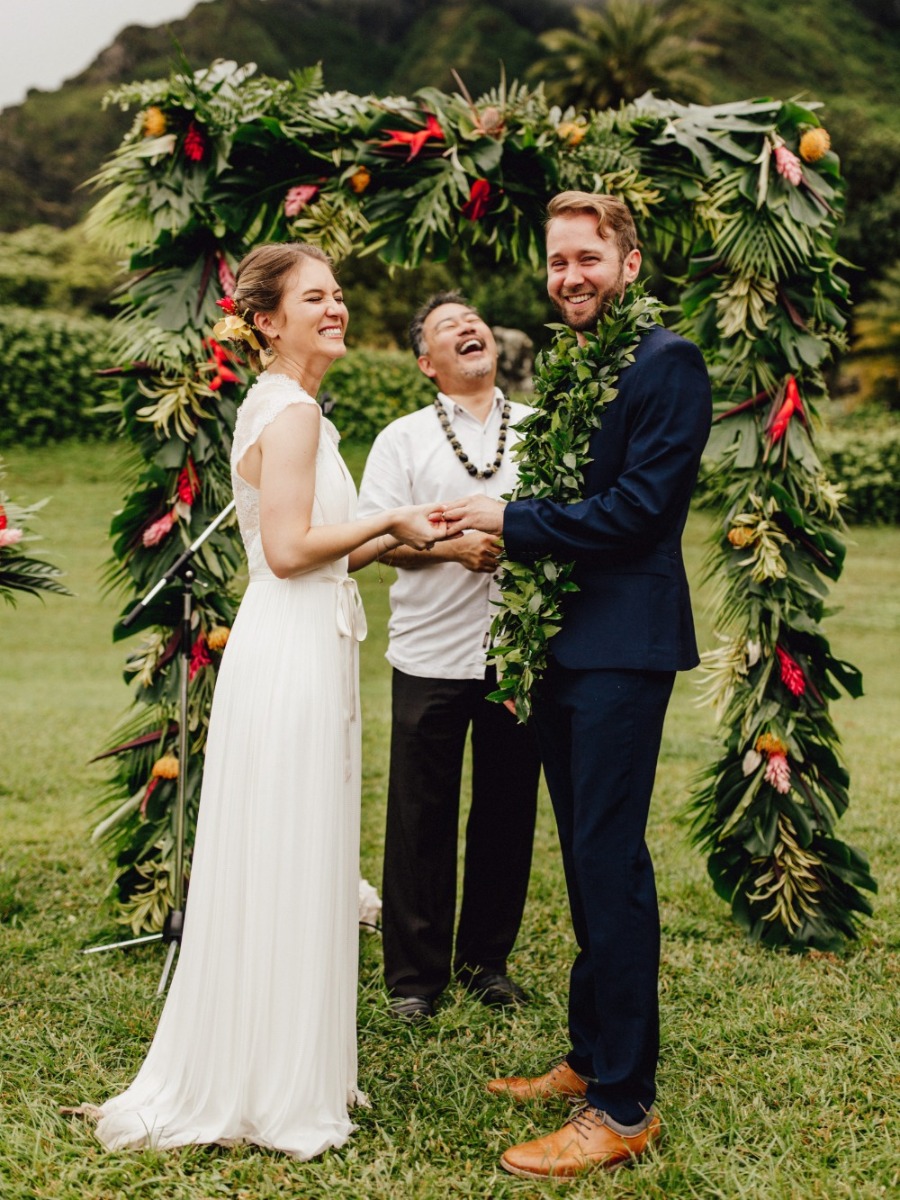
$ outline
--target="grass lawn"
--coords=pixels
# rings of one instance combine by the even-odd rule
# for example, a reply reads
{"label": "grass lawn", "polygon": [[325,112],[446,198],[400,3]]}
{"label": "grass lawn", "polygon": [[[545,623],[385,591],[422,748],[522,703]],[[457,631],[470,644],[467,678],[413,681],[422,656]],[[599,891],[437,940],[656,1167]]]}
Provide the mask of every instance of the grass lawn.
{"label": "grass lawn", "polygon": [[[519,1014],[495,1015],[453,989],[427,1029],[401,1028],[386,1016],[377,936],[364,937],[361,950],[360,1081],[373,1105],[359,1114],[359,1131],[343,1150],[306,1164],[250,1148],[107,1154],[85,1124],[58,1116],[58,1105],[103,1100],[130,1082],[155,1028],[162,947],[84,957],[81,948],[124,935],[104,901],[111,871],[88,837],[103,767],[87,764],[128,702],[120,671],[125,649],[109,640],[118,602],[103,597],[98,582],[109,519],[122,494],[117,446],[63,445],[36,452],[6,452],[9,490],[19,502],[53,496],[40,523],[48,556],[63,567],[76,598],[22,599],[17,609],[0,608],[0,946],[0,1195],[7,1200],[111,1200],[115,1197],[399,1200],[455,1197],[528,1198],[564,1193],[567,1197],[870,1198],[900,1195],[900,921],[896,819],[900,708],[897,668],[900,625],[900,530],[857,530],[829,628],[835,652],[863,668],[867,695],[836,706],[854,795],[840,834],[869,854],[881,886],[875,917],[844,955],[789,956],[748,945],[712,892],[702,859],[690,847],[684,810],[691,778],[711,754],[712,716],[694,705],[694,680],[681,676],[669,713],[649,836],[657,867],[663,921],[661,1106],[665,1136],[663,1154],[633,1169],[564,1186],[513,1179],[497,1168],[504,1147],[553,1128],[568,1112],[564,1104],[519,1109],[484,1094],[483,1081],[496,1073],[540,1072],[564,1048],[566,979],[573,949],[550,804],[542,799],[528,908],[511,969],[535,1000]],[[361,579],[371,628],[362,656],[364,715],[363,873],[376,882],[380,875],[389,700],[384,650],[389,578],[369,568]],[[696,513],[689,528],[689,563],[697,579],[709,519]],[[712,639],[701,588],[696,587],[703,645]],[[347,457],[358,472],[364,453],[351,448]]]}

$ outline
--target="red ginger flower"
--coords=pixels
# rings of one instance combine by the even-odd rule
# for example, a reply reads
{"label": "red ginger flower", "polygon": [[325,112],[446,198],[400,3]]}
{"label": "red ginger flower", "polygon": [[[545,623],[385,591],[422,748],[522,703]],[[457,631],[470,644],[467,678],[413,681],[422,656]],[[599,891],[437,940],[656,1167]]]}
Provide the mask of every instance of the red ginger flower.
{"label": "red ginger flower", "polygon": [[192,120],[184,137],[183,150],[185,157],[194,162],[201,162],[205,156],[207,147],[206,139],[196,122]]}
{"label": "red ginger flower", "polygon": [[149,548],[158,545],[169,533],[177,520],[177,511],[173,509],[147,527],[142,534],[142,542],[144,546]]}
{"label": "red ginger flower", "polygon": [[6,529],[8,524],[8,520],[4,506],[0,505],[0,530]]}
{"label": "red ginger flower", "polygon": [[796,186],[802,182],[802,166],[799,158],[784,145],[780,144],[774,148],[774,154],[777,171],[791,184]]}
{"label": "red ginger flower", "polygon": [[775,647],[779,659],[781,680],[789,691],[796,697],[802,696],[806,689],[806,680],[802,670],[795,660],[779,646]]}
{"label": "red ginger flower", "polygon": [[215,301],[215,304],[223,310],[226,314],[231,315],[235,314],[236,310],[236,306],[233,297],[229,295],[224,298]]}
{"label": "red ginger flower", "polygon": [[217,255],[218,264],[217,269],[218,277],[220,285],[225,296],[230,298],[233,294],[236,284],[235,277],[228,264],[223,253],[218,250]]}
{"label": "red ginger flower", "polygon": [[390,135],[390,140],[381,142],[380,147],[385,148],[395,146],[409,146],[409,152],[406,161],[410,162],[416,157],[429,139],[445,140],[444,132],[437,120],[432,114],[428,114],[425,127],[415,132],[401,130],[385,129],[384,132]]}
{"label": "red ginger flower", "polygon": [[462,206],[461,211],[464,216],[473,222],[482,218],[487,210],[491,190],[489,181],[485,179],[476,179],[471,187],[469,200]]}
{"label": "red ginger flower", "polygon": [[787,794],[791,789],[791,775],[789,763],[785,755],[780,753],[774,753],[769,756],[764,773],[765,780],[781,794]]}
{"label": "red ginger flower", "polygon": [[205,636],[201,635],[195,642],[192,648],[189,669],[189,680],[193,680],[196,674],[202,669],[211,665],[211,660],[208,651]]}
{"label": "red ginger flower", "polygon": [[796,381],[793,375],[789,375],[787,379],[784,401],[770,422],[768,433],[773,444],[782,438],[787,430],[788,424],[795,413],[805,420],[805,415]]}
{"label": "red ginger flower", "polygon": [[285,216],[290,217],[297,216],[302,209],[313,200],[320,189],[315,185],[302,185],[291,188],[286,194],[284,201],[284,208]]}
{"label": "red ginger flower", "polygon": [[179,500],[188,506],[192,505],[194,501],[200,492],[200,482],[196,467],[190,455],[186,465],[179,474],[177,485],[177,491]]}

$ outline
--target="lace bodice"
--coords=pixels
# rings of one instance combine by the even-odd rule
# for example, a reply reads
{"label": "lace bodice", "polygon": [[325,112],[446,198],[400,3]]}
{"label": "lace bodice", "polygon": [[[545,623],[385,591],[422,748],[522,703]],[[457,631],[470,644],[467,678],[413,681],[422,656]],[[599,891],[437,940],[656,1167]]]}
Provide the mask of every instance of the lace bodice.
{"label": "lace bodice", "polygon": [[[270,424],[290,405],[300,403],[316,405],[316,401],[296,381],[285,375],[263,373],[249,390],[238,411],[231,456],[231,476],[240,531],[248,561],[251,579],[275,578],[265,559],[260,535],[258,490],[238,475],[237,464]],[[322,416],[315,467],[316,479],[312,524],[319,525],[350,521],[356,516],[356,490],[338,450],[339,434],[331,422]],[[346,574],[346,558],[307,574]]]}

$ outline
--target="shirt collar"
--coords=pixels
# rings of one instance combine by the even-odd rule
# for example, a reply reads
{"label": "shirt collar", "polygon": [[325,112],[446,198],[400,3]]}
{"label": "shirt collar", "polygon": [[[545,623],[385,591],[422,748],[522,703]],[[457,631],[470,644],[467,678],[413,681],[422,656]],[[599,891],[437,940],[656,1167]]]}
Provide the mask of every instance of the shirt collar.
{"label": "shirt collar", "polygon": [[[437,394],[437,398],[443,407],[449,417],[462,413],[470,415],[466,409],[444,393],[440,391]],[[502,406],[505,398],[503,392],[499,387],[495,387],[493,405],[495,411]]]}

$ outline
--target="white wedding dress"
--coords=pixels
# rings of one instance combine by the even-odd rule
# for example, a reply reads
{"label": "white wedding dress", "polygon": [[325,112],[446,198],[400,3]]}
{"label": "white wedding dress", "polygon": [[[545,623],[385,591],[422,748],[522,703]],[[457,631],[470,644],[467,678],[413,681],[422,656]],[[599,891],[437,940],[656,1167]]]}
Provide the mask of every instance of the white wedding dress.
{"label": "white wedding dress", "polygon": [[[366,633],[361,604],[345,559],[287,580],[277,579],[268,567],[261,546],[257,491],[237,475],[236,463],[288,405],[316,402],[287,376],[263,374],[248,393],[238,415],[232,455],[232,477],[240,527],[251,577],[224,653],[212,706],[193,863],[180,957],[153,1043],[132,1086],[100,1108],[97,1135],[108,1148],[250,1142],[306,1159],[343,1144],[353,1130],[347,1107],[366,1100],[357,1090],[356,1010],[358,955],[360,744],[357,643]],[[357,506],[354,484],[339,454],[337,430],[323,416],[317,455],[313,525],[352,521]]]}

